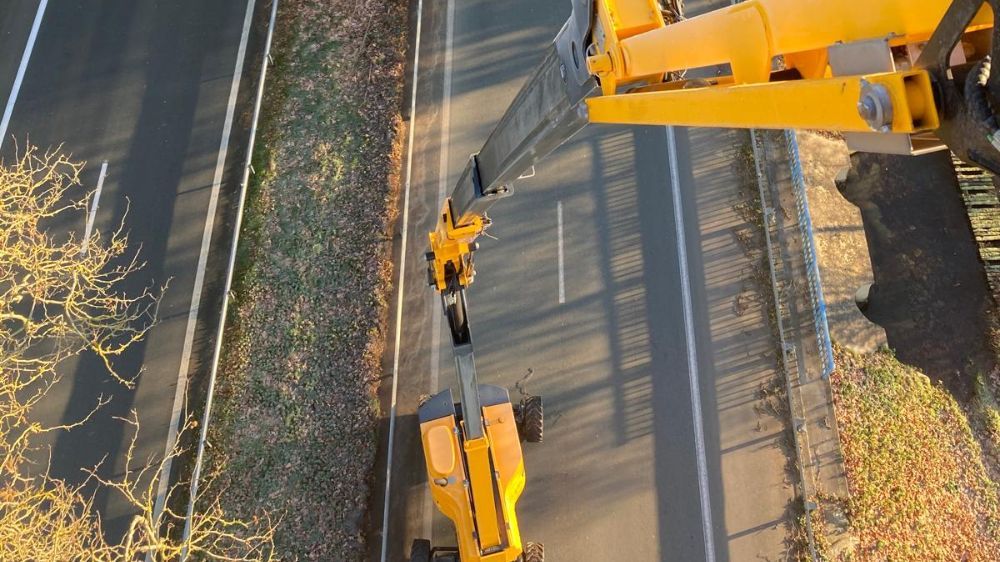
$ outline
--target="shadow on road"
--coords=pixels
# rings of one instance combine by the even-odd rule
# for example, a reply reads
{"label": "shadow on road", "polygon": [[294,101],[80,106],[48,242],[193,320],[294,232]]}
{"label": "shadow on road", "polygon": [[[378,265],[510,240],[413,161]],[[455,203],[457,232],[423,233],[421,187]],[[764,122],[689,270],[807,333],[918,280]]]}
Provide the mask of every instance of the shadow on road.
{"label": "shadow on road", "polygon": [[885,329],[889,345],[900,360],[921,370],[933,380],[943,383],[956,398],[965,401],[972,397],[975,375],[991,371],[995,364],[988,343],[989,326],[988,315],[992,302],[947,150],[917,157],[856,153],[851,156],[851,171],[841,189],[845,197],[860,208],[871,257],[875,286],[866,315]]}
{"label": "shadow on road", "polygon": [[[206,76],[222,53],[231,69],[232,37],[217,31],[205,35],[205,29],[224,19],[234,10],[218,5],[187,1],[159,6],[151,15],[132,3],[95,10],[90,6],[64,7],[80,12],[47,19],[35,57],[39,60],[61,60],[45,49],[64,49],[66,44],[85,43],[70,59],[64,75],[54,67],[54,82],[68,86],[53,90],[45,106],[88,108],[75,115],[71,138],[57,138],[68,129],[62,120],[34,122],[31,136],[114,159],[109,175],[120,192],[101,199],[101,215],[125,220],[131,248],[148,265],[116,289],[135,295],[148,286],[161,287],[181,264],[196,264],[200,248],[193,243],[168,248],[176,227],[198,225],[199,230],[182,239],[200,241],[205,210],[196,211],[201,216],[176,215],[185,194],[177,186],[197,184],[214,169],[225,99],[214,106],[198,95],[204,91]],[[77,483],[86,477],[81,469],[101,464],[98,474],[110,480],[123,478],[125,452],[131,438],[131,427],[114,418],[129,418],[131,409],[137,409],[141,427],[132,469],[161,461],[166,433],[165,420],[158,419],[170,409],[194,272],[191,268],[164,298],[160,320],[165,330],[157,345],[144,340],[133,345],[115,364],[125,378],[139,374],[145,364],[162,366],[141,376],[165,377],[153,385],[171,389],[157,396],[156,403],[138,402],[136,389],[128,389],[108,376],[101,361],[92,355],[82,356],[61,384],[66,386],[63,412],[44,415],[70,424],[88,415],[100,395],[112,399],[84,427],[58,434],[52,449],[51,476]],[[129,525],[133,509],[104,487],[93,489],[95,509],[101,513],[106,539],[117,542]],[[201,324],[196,342],[208,342],[213,323]],[[108,30],[144,30],[140,37],[104,33]],[[74,77],[75,72],[93,71],[95,58],[100,58],[99,74]],[[117,104],[137,98],[133,115]],[[214,298],[203,299],[201,310],[216,310]],[[80,136],[106,130],[110,138],[94,139]],[[191,367],[199,368],[197,349]],[[232,75],[211,78],[226,82]],[[206,287],[217,281],[209,276]]]}

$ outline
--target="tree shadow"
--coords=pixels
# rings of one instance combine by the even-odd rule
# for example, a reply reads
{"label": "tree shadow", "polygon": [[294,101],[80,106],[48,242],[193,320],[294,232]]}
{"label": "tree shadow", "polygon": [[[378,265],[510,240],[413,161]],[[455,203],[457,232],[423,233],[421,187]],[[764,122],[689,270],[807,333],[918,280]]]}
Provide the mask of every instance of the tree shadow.
{"label": "tree shadow", "polygon": [[[93,188],[101,159],[109,159],[109,172],[98,213],[97,228],[107,230],[124,218],[131,248],[147,265],[116,289],[130,294],[174,280],[162,303],[160,322],[143,341],[133,345],[115,364],[125,377],[143,373],[132,389],[109,377],[100,359],[86,353],[65,365],[63,380],[37,409],[36,416],[47,425],[76,422],[90,413],[100,395],[112,398],[85,426],[56,435],[51,442],[51,476],[74,484],[87,479],[83,470],[100,464],[99,476],[114,480],[124,476],[124,454],[132,433],[122,420],[135,408],[141,422],[133,468],[162,459],[181,355],[181,348],[201,241],[208,191],[218,152],[226,99],[216,95],[206,101],[206,91],[228,90],[235,54],[232,22],[244,13],[240,6],[192,1],[143,6],[135,2],[65,5],[45,16],[11,130],[29,132],[32,143],[48,146],[62,145],[77,158],[90,160],[84,185]],[[117,542],[126,529],[135,508],[105,488],[91,486],[84,490],[94,496],[94,509],[101,514],[106,540]],[[204,373],[200,357],[215,323],[204,321],[218,309],[216,298],[202,299],[192,367]],[[224,192],[219,200],[220,215],[227,215],[230,199]],[[217,287],[219,280],[210,270],[205,286],[208,293]],[[231,165],[226,171],[228,190],[236,185]],[[53,225],[54,229],[82,229],[82,224]],[[217,221],[215,242],[226,225],[224,219]],[[237,123],[234,136],[243,129]]]}

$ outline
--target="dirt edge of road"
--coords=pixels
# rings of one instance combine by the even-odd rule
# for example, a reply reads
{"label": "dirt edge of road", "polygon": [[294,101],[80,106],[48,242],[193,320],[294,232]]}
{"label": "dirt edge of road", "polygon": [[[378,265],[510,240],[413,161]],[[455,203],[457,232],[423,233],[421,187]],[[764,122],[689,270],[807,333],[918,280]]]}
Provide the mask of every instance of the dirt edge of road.
{"label": "dirt edge of road", "polygon": [[284,560],[360,560],[365,554],[364,524],[377,445],[378,404],[376,398],[387,331],[386,314],[391,287],[391,240],[396,211],[403,126],[401,116],[408,19],[406,0],[370,0],[361,4],[344,0],[285,0],[280,4],[274,38],[274,63],[269,74],[249,189],[211,427],[206,469],[214,483],[210,492],[235,516],[266,511],[277,521],[276,552]]}

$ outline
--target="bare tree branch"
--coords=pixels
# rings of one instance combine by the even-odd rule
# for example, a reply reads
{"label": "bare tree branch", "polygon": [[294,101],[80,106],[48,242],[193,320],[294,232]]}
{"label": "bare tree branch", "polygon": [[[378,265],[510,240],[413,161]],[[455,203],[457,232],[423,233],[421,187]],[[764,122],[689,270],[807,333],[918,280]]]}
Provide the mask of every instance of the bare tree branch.
{"label": "bare tree branch", "polygon": [[[76,225],[85,216],[91,196],[79,185],[82,166],[58,149],[43,152],[30,146],[17,150],[11,165],[0,164],[0,560],[61,560],[111,562],[140,560],[148,554],[156,562],[179,560],[185,551],[202,560],[272,561],[274,525],[266,515],[247,522],[227,517],[216,500],[194,515],[187,541],[177,531],[185,524],[185,516],[168,509],[153,513],[164,459],[147,459],[140,465],[135,457],[139,422],[137,412],[119,420],[133,428],[122,476],[114,479],[100,477],[97,466],[86,469],[87,481],[75,487],[50,476],[48,469],[38,474],[28,459],[35,446],[32,440],[43,433],[68,430],[87,423],[109,399],[102,396],[83,419],[49,428],[31,420],[31,411],[60,380],[60,367],[67,359],[87,353],[99,358],[109,374],[130,389],[138,375],[120,373],[114,362],[153,327],[166,283],[131,294],[124,290],[124,281],[144,267],[137,251],[130,250],[124,217],[110,234],[95,232],[85,241],[65,225]],[[137,513],[121,543],[109,544],[103,536],[101,521],[83,487],[93,482],[120,495]],[[187,494],[182,482],[169,487],[170,497]],[[185,451],[175,448],[167,458],[177,457]]]}

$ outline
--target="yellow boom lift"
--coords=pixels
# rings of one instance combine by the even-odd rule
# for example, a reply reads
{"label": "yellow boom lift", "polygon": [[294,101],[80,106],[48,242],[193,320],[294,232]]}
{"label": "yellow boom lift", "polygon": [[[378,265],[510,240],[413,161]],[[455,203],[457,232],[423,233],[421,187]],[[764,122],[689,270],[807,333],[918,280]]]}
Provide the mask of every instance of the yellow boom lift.
{"label": "yellow boom lift", "polygon": [[[991,54],[1000,50],[994,16],[999,0],[750,0],[685,20],[681,0],[573,0],[571,15],[480,151],[473,155],[438,217],[427,255],[430,284],[440,293],[451,333],[460,391],[457,405],[448,389],[424,401],[418,413],[429,484],[435,504],[455,524],[457,548],[432,548],[426,539],[413,542],[411,561],[446,560],[497,562],[541,562],[542,545],[523,542],[514,508],[525,485],[525,471],[520,442],[542,440],[542,400],[530,396],[513,405],[505,388],[478,384],[464,290],[473,282],[476,240],[491,223],[486,213],[495,202],[510,195],[519,176],[589,123],[757,128],[805,128],[841,131],[852,149],[910,155],[947,147],[966,161],[1000,172],[1000,135],[995,115],[1000,96],[1000,73],[990,73]],[[727,65],[729,74],[696,79],[685,76],[715,65]]]}

